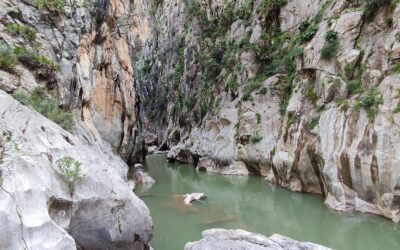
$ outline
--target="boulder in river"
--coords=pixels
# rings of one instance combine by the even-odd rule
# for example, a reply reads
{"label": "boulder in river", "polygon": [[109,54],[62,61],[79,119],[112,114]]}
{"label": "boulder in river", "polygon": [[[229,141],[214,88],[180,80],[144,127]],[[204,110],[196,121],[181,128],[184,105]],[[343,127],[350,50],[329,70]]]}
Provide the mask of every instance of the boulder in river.
{"label": "boulder in river", "polygon": [[193,193],[189,194],[186,194],[184,197],[184,203],[188,205],[191,205],[193,202],[203,200],[208,197],[203,193]]}
{"label": "boulder in river", "polygon": [[135,173],[134,176],[135,182],[140,183],[155,183],[155,180],[146,172],[145,172],[142,164],[136,164],[134,165],[135,169]]}
{"label": "boulder in river", "polygon": [[275,234],[270,237],[269,238],[260,234],[253,233],[238,229],[234,230],[218,229],[210,229],[202,232],[203,237],[200,241],[186,243],[184,250],[243,250],[243,249],[260,250],[331,250],[329,248],[319,245],[313,243],[297,241],[281,235]]}

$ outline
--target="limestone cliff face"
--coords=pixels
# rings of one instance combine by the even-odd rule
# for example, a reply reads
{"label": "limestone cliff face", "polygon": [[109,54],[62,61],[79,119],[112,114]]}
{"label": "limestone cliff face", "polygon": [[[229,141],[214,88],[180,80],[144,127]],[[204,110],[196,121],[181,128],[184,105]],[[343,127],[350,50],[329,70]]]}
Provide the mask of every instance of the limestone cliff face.
{"label": "limestone cliff face", "polygon": [[164,0],[155,8],[153,34],[146,43],[142,58],[137,67],[142,67],[141,79],[147,130],[158,135],[158,145],[170,149],[169,158],[197,164],[198,169],[223,173],[245,174],[251,172],[265,176],[268,181],[292,190],[322,194],[327,205],[334,209],[349,211],[355,210],[380,214],[396,222],[400,222],[400,176],[398,147],[400,140],[399,120],[400,6],[397,1],[364,1],[340,0],[322,1],[306,0],[270,1],[174,1]]}
{"label": "limestone cliff face", "polygon": [[[141,40],[146,35],[145,24],[137,15],[135,8],[141,7],[140,2],[135,5],[128,0],[94,1],[66,1],[63,8],[50,5],[38,6],[38,1],[5,0],[0,3],[0,39],[2,46],[19,47],[32,51],[51,60],[58,65],[58,69],[42,77],[33,71],[31,67],[19,63],[12,72],[0,71],[2,78],[0,87],[10,93],[14,93],[21,89],[28,93],[38,86],[45,86],[58,100],[60,105],[74,111],[77,125],[76,133],[89,143],[96,143],[100,145],[105,141],[111,145],[115,153],[120,154],[123,159],[130,163],[134,163],[143,160],[145,150],[141,133],[142,127],[139,117],[139,98],[132,61],[136,50],[140,48]],[[9,32],[10,25],[17,25],[21,27],[28,27],[36,32],[36,38],[29,40],[17,32]]]}

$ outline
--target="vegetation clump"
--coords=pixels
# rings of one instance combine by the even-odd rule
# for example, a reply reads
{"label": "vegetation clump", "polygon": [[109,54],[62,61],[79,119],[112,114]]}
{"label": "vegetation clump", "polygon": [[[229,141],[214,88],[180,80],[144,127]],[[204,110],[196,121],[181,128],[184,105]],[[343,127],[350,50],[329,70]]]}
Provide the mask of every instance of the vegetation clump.
{"label": "vegetation clump", "polygon": [[35,2],[37,6],[40,11],[44,11],[45,10],[58,12],[62,13],[64,12],[65,2],[64,0],[36,0],[36,2]]}
{"label": "vegetation clump", "polygon": [[48,96],[43,87],[36,87],[30,96],[27,95],[19,91],[18,90],[14,96],[14,98],[24,105],[28,105],[32,106],[35,110],[54,122],[64,129],[71,132],[74,126],[73,114],[70,112],[58,106],[55,100]]}
{"label": "vegetation clump", "polygon": [[253,134],[252,134],[249,139],[250,143],[255,144],[259,142],[263,139],[263,136],[261,135],[257,132]]}
{"label": "vegetation clump", "polygon": [[380,7],[382,7],[386,5],[390,5],[390,4],[395,1],[392,0],[363,0],[367,3],[365,5],[363,14],[366,20],[369,22],[373,21]]}
{"label": "vegetation clump", "polygon": [[17,63],[17,61],[12,49],[8,46],[0,43],[0,69],[2,69],[6,71],[12,71],[12,70]]}
{"label": "vegetation clump", "polygon": [[304,21],[299,25],[300,37],[301,43],[305,43],[309,41],[314,37],[318,30],[318,26],[315,24],[311,25],[309,22],[305,21]]}
{"label": "vegetation clump", "polygon": [[329,60],[335,57],[338,51],[339,47],[338,35],[336,31],[330,30],[325,34],[325,44],[324,46],[321,50],[321,58],[327,60]]}
{"label": "vegetation clump", "polygon": [[16,36],[20,36],[31,42],[35,40],[36,38],[36,30],[25,25],[21,24],[14,23],[12,24],[8,24],[6,27],[6,32],[12,35]]}
{"label": "vegetation clump", "polygon": [[312,118],[308,120],[307,125],[307,129],[311,130],[313,129],[319,124],[320,116],[313,116]]}
{"label": "vegetation clump", "polygon": [[75,186],[78,181],[82,181],[85,177],[83,173],[82,175],[82,171],[81,167],[82,163],[78,161],[71,157],[63,157],[59,162],[59,168],[63,174],[67,184],[70,195],[74,195],[73,194],[75,190]]}
{"label": "vegetation clump", "polygon": [[378,109],[378,105],[383,104],[383,99],[380,93],[378,88],[374,88],[370,89],[362,99],[357,101],[355,106],[358,110],[361,108],[367,109],[368,117],[372,119],[376,116]]}

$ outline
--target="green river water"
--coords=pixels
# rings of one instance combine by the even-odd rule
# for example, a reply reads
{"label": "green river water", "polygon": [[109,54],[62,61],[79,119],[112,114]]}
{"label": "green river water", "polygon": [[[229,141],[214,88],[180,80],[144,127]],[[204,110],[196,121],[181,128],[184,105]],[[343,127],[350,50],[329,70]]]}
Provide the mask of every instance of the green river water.
{"label": "green river water", "polygon": [[[337,250],[366,250],[370,249],[385,250],[395,250],[400,249],[400,226],[386,219],[367,214],[345,215],[329,210],[324,204],[320,196],[290,192],[281,188],[268,185],[261,177],[251,176],[224,176],[201,172],[196,172],[192,165],[173,163],[167,163],[165,156],[150,156],[144,165],[146,170],[157,182],[151,187],[138,185],[135,192],[143,199],[149,208],[152,216],[155,228],[155,234],[151,243],[155,250],[181,250],[188,241],[200,240],[202,231],[211,228],[242,229],[263,234],[269,236],[275,233],[281,234],[297,240],[313,242],[327,246]],[[178,195],[193,192],[204,192],[208,197],[204,203],[198,203],[192,206],[185,206]]]}

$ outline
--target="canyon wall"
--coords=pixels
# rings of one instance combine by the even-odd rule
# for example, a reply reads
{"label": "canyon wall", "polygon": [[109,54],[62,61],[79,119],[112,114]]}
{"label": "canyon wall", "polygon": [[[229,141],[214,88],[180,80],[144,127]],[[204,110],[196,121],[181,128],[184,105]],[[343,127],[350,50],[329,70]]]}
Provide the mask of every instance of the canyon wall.
{"label": "canyon wall", "polygon": [[[7,48],[19,48],[33,57],[37,54],[47,61],[29,60],[17,54],[20,63],[12,69],[0,69],[1,79],[0,87],[12,95],[19,91],[30,95],[36,87],[44,87],[57,100],[58,104],[74,113],[76,134],[89,143],[94,143],[102,147],[103,141],[110,145],[114,152],[130,163],[142,161],[145,154],[145,149],[142,136],[142,126],[139,117],[139,105],[140,99],[133,67],[133,59],[137,50],[141,50],[141,45],[146,36],[146,20],[140,16],[141,3],[133,4],[130,0],[96,1],[73,0],[69,1],[52,1],[46,4],[46,1],[26,0],[28,1],[6,0],[1,2],[0,23],[0,39],[3,50]],[[36,35],[27,36],[28,28]]]}
{"label": "canyon wall", "polygon": [[268,181],[294,191],[322,194],[328,206],[336,210],[369,212],[382,215],[399,223],[400,189],[399,153],[400,133],[399,97],[400,79],[400,5],[397,1],[307,0],[185,1],[160,1],[149,14],[153,16],[152,34],[145,43],[142,55],[135,65],[141,72],[140,76],[145,126],[150,143],[156,142],[161,149],[171,148],[168,157],[172,160],[196,164],[198,169],[228,174],[260,174]]}
{"label": "canyon wall", "polygon": [[133,61],[148,33],[147,19],[141,14],[143,3],[126,0],[100,0],[96,1],[78,0],[1,0],[0,5],[0,191],[1,249],[149,249],[153,231],[153,224],[147,207],[133,192],[134,184],[128,180],[128,165],[142,161],[146,153],[140,116],[140,99]]}

